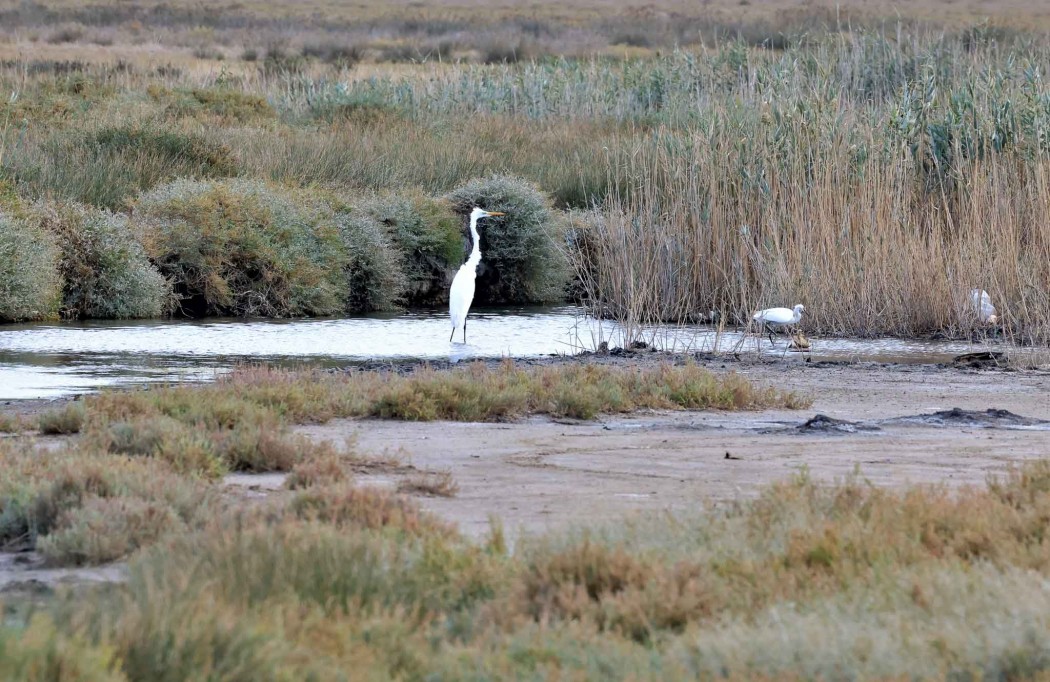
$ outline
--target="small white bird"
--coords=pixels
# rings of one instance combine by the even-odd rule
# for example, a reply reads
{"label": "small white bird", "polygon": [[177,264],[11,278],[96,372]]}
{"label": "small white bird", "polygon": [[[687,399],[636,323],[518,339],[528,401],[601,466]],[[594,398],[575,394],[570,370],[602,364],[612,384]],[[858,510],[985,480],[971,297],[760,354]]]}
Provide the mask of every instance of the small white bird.
{"label": "small white bird", "polygon": [[466,343],[466,319],[475,291],[476,270],[481,260],[479,237],[476,226],[479,218],[505,215],[504,213],[486,211],[477,207],[470,213],[470,228],[473,244],[471,253],[467,261],[460,268],[453,280],[450,290],[449,310],[452,327],[450,343],[454,337],[456,329],[462,326],[463,332],[463,342]]}
{"label": "small white bird", "polygon": [[974,310],[983,324],[994,325],[997,323],[997,312],[987,292],[981,289],[976,288],[971,291],[971,297]]}
{"label": "small white bird", "polygon": [[799,323],[801,319],[802,314],[805,309],[803,305],[799,304],[790,309],[781,307],[762,310],[756,312],[753,316],[753,320],[762,323],[770,338],[771,344],[776,345],[773,338],[774,332],[772,326],[775,325],[779,327],[788,327]]}

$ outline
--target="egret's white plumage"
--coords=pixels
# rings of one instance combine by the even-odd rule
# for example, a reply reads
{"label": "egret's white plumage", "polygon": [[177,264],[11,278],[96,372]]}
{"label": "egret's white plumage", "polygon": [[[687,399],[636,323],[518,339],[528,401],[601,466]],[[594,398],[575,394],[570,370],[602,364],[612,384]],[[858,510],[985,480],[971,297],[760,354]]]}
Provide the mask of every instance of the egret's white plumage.
{"label": "egret's white plumage", "polygon": [[971,297],[974,309],[980,321],[985,324],[997,324],[997,312],[987,292],[981,289],[976,288],[971,291]]}
{"label": "egret's white plumage", "polygon": [[782,307],[760,310],[753,315],[753,320],[769,324],[782,325],[780,326],[797,324],[801,319],[801,315],[804,310],[804,306],[800,304],[791,309]]}
{"label": "egret's white plumage", "polygon": [[471,253],[468,259],[460,268],[453,280],[450,290],[449,312],[452,326],[450,343],[454,337],[456,329],[462,326],[464,343],[466,343],[466,318],[474,296],[476,272],[481,260],[481,255],[477,222],[479,218],[504,215],[500,212],[490,212],[475,207],[470,216],[470,230],[473,244]]}
{"label": "egret's white plumage", "polygon": [[769,332],[771,343],[773,343],[773,338],[772,325],[783,327],[798,324],[805,309],[803,305],[799,304],[792,309],[781,307],[767,309],[756,312],[753,316],[754,321],[762,323],[767,331]]}

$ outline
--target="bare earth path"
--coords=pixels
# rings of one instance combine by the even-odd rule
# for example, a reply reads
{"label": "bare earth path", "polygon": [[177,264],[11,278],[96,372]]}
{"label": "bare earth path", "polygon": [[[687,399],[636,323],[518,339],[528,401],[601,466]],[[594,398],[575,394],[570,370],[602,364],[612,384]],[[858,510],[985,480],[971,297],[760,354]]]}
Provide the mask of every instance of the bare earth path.
{"label": "bare earth path", "polygon": [[[355,433],[361,452],[397,454],[420,469],[449,470],[460,487],[455,498],[423,498],[424,506],[457,523],[464,532],[478,537],[487,533],[490,515],[498,515],[511,535],[614,520],[636,510],[688,511],[708,502],[751,495],[764,484],[783,479],[805,468],[818,480],[847,476],[858,468],[862,476],[878,486],[911,483],[978,484],[1026,459],[1050,456],[1050,424],[1015,425],[1010,418],[994,418],[986,425],[949,417],[945,425],[886,423],[882,420],[958,408],[983,412],[994,407],[1036,420],[1050,420],[1050,374],[1034,372],[965,371],[919,366],[861,366],[815,367],[799,363],[737,365],[734,369],[762,383],[795,388],[814,397],[814,407],[803,411],[721,412],[667,412],[605,417],[596,422],[570,422],[539,418],[511,424],[417,423],[351,419],[299,429],[313,438],[338,442]],[[797,427],[818,413],[837,419],[864,423],[853,433],[801,432]],[[390,485],[393,479],[376,476],[370,482]]]}

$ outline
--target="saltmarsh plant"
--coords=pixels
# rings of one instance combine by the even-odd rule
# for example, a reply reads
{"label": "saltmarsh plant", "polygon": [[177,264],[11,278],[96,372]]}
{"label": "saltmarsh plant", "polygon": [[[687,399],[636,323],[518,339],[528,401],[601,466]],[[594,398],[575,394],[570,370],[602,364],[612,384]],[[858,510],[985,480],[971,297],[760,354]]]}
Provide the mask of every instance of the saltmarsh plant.
{"label": "saltmarsh plant", "polygon": [[60,252],[54,236],[38,225],[16,217],[0,208],[0,321],[44,320],[57,317],[62,294],[62,280],[59,270]]}
{"label": "saltmarsh plant", "polygon": [[84,425],[86,414],[83,403],[73,402],[59,409],[47,411],[41,414],[38,419],[38,428],[43,435],[66,435],[79,433]]}
{"label": "saltmarsh plant", "polygon": [[[218,385],[196,389],[156,389],[139,393],[127,399],[140,403],[166,404],[193,396],[203,406],[221,396],[224,401],[267,406],[293,421],[321,421],[335,417],[364,416],[414,420],[490,421],[539,413],[591,419],[598,414],[648,408],[673,409],[754,409],[771,406],[802,408],[810,402],[796,393],[757,387],[739,374],[718,375],[691,363],[682,365],[662,364],[638,368],[590,364],[568,364],[545,367],[519,367],[509,360],[494,368],[479,362],[465,368],[440,371],[424,368],[405,376],[392,372],[300,373],[264,368],[246,368],[223,379]],[[178,399],[180,390],[193,391]],[[114,399],[101,397],[90,401]]]}
{"label": "saltmarsh plant", "polygon": [[170,308],[171,286],[149,261],[142,247],[137,241],[126,216],[70,202],[41,202],[29,208],[29,219],[36,221],[56,237],[61,253],[60,269],[64,282],[61,316],[72,319],[89,318],[117,319],[160,317]]}
{"label": "saltmarsh plant", "polygon": [[344,311],[346,282],[342,271],[348,260],[339,231],[333,224],[333,212],[326,203],[280,187],[252,180],[205,181],[179,180],[142,195],[135,203],[134,218],[147,252],[162,273],[172,280],[181,302],[181,312],[194,316],[221,315],[286,317],[306,315],[331,315]]}
{"label": "saltmarsh plant", "polygon": [[391,192],[354,199],[352,214],[358,220],[373,221],[385,229],[400,255],[401,265],[405,281],[403,298],[408,305],[432,305],[447,302],[448,290],[452,275],[463,261],[462,222],[446,201],[426,196],[420,190],[409,190],[395,193]]}
{"label": "saltmarsh plant", "polygon": [[338,484],[307,488],[287,508],[172,536],[131,557],[128,582],[104,599],[73,598],[62,604],[45,640],[68,638],[90,648],[104,642],[130,679],[188,679],[213,671],[249,670],[253,679],[334,678],[351,663],[362,677],[565,679],[860,679],[969,677],[1022,680],[1046,673],[1050,567],[1044,536],[1050,466],[1037,461],[983,489],[912,488],[884,491],[855,478],[824,486],[803,475],[766,489],[757,497],[681,517],[641,516],[605,526],[521,541],[510,556],[494,541],[474,545],[393,493]]}
{"label": "saltmarsh plant", "polygon": [[0,480],[0,547],[39,550],[49,562],[57,564],[101,563],[119,558],[169,533],[180,532],[208,520],[216,508],[216,493],[200,481],[176,475],[165,462],[142,458],[128,458],[99,451],[90,443],[54,449],[35,449],[31,443],[0,443],[0,460],[3,464]]}
{"label": "saltmarsh plant", "polygon": [[176,472],[214,478],[229,470],[250,472],[289,471],[305,456],[326,452],[327,445],[314,445],[304,437],[289,433],[284,423],[273,410],[230,396],[213,396],[213,400],[201,403],[201,396],[190,389],[161,389],[146,400],[135,394],[108,393],[86,398],[88,438],[101,449],[122,454],[154,457],[166,461]]}
{"label": "saltmarsh plant", "polygon": [[[561,242],[547,197],[535,186],[527,181],[509,176],[494,175],[487,178],[473,180],[449,193],[447,198],[458,213],[466,216],[474,207],[503,212],[507,215],[480,221],[478,227],[481,239],[482,262],[478,270],[475,303],[488,304],[513,303],[535,303],[564,300],[566,287],[569,277]],[[469,233],[466,233],[464,253],[469,252]]]}

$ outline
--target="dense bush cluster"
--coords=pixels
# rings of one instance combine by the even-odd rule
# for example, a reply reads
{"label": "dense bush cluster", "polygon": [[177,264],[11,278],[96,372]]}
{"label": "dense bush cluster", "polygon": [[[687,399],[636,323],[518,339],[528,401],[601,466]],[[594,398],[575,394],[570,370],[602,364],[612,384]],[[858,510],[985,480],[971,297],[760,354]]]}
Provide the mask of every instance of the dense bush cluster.
{"label": "dense bush cluster", "polygon": [[13,321],[49,319],[57,316],[61,295],[61,279],[58,273],[59,251],[53,236],[41,227],[16,217],[0,208],[0,321]]}
{"label": "dense bush cluster", "polygon": [[295,188],[246,178],[173,180],[137,196],[126,214],[67,200],[42,201],[0,214],[0,253],[7,254],[0,266],[0,319],[9,321],[56,318],[150,318],[173,313],[195,317],[224,315],[279,317],[335,315],[446,303],[449,282],[471,247],[464,215],[476,204],[507,211],[506,221],[485,226],[478,301],[492,303],[527,303],[561,298],[566,274],[553,233],[547,198],[521,180],[499,177],[470,183],[446,198],[431,197],[418,190],[347,197],[331,191]]}
{"label": "dense bush cluster", "polygon": [[142,246],[135,237],[126,216],[70,202],[58,203],[41,203],[31,208],[30,215],[56,238],[61,254],[59,267],[64,285],[61,314],[65,318],[111,318],[118,319],[159,317],[170,307],[170,284],[148,260]]}

